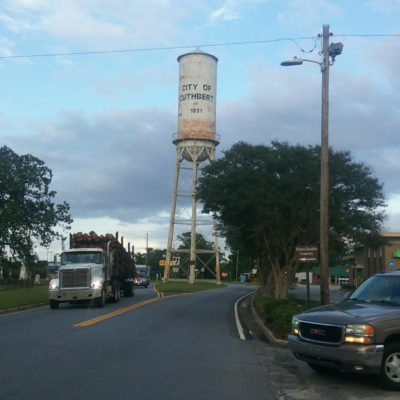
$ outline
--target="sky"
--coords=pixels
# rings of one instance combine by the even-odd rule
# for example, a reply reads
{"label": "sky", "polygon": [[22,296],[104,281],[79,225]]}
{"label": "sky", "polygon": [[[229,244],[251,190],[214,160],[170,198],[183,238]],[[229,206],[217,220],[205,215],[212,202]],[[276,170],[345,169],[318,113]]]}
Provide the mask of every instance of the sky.
{"label": "sky", "polygon": [[[388,217],[383,227],[384,231],[400,232],[400,26],[400,0],[146,0],[1,0],[0,9],[0,146],[6,145],[19,154],[30,153],[43,160],[53,173],[51,188],[57,191],[56,202],[66,201],[71,205],[72,232],[119,233],[139,251],[144,251],[145,247],[166,248],[171,205],[176,150],[171,138],[177,129],[178,92],[178,56],[199,48],[217,57],[217,133],[221,139],[216,154],[217,159],[237,141],[268,145],[273,140],[305,145],[320,144],[321,122],[321,73],[317,64],[305,62],[302,66],[286,68],[279,64],[295,56],[320,62],[322,26],[327,23],[332,34],[330,41],[344,43],[343,51],[330,68],[329,111],[329,142],[333,149],[350,151],[354,160],[368,165],[384,187]],[[47,249],[37,248],[40,259],[47,259],[62,248],[58,240]]]}

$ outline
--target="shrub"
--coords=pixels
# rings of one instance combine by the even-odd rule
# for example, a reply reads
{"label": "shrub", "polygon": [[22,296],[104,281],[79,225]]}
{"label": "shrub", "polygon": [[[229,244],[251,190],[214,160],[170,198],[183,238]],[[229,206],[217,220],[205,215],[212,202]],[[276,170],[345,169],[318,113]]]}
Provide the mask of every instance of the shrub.
{"label": "shrub", "polygon": [[286,337],[291,330],[291,320],[293,315],[300,312],[304,309],[301,305],[294,301],[290,299],[272,299],[264,304],[264,313],[267,324],[273,325],[273,329],[275,333],[278,337]]}

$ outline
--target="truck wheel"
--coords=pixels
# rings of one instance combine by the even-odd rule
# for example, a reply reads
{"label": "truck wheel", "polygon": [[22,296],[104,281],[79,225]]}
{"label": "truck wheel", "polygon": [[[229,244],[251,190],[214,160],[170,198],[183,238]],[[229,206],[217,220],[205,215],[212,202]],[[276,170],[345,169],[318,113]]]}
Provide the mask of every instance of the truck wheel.
{"label": "truck wheel", "polygon": [[393,343],[385,346],[385,350],[382,362],[382,365],[379,378],[381,384],[385,389],[394,390],[400,390],[400,343]]}
{"label": "truck wheel", "polygon": [[106,300],[106,293],[104,289],[102,291],[101,297],[97,298],[96,300],[96,304],[98,308],[103,308],[105,304]]}
{"label": "truck wheel", "polygon": [[50,308],[53,309],[58,309],[59,307],[59,302],[55,300],[50,300],[49,303]]}
{"label": "truck wheel", "polygon": [[307,363],[309,366],[311,368],[316,372],[323,374],[328,374],[337,373],[337,370],[333,368],[328,367],[317,364],[311,362],[307,362]]}
{"label": "truck wheel", "polygon": [[113,286],[113,303],[118,303],[120,300],[120,288],[118,283],[115,283]]}

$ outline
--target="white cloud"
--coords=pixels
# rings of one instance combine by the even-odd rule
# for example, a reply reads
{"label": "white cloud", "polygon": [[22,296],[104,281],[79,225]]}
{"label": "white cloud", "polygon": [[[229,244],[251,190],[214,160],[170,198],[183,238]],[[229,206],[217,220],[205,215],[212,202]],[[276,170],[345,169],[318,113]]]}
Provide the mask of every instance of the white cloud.
{"label": "white cloud", "polygon": [[73,1],[69,0],[58,0],[54,2],[21,0],[17,2],[13,0],[6,0],[5,12],[0,15],[8,29],[13,32],[21,34],[36,31],[80,47],[89,45],[91,49],[103,49],[109,47],[120,49],[145,46],[155,42],[160,43],[167,43],[178,36],[178,21],[187,14],[186,6],[174,4],[168,0],[149,0],[144,3],[140,0],[115,0],[111,1],[99,0]]}
{"label": "white cloud", "polygon": [[243,18],[242,17],[242,13],[250,6],[254,4],[269,2],[271,0],[225,0],[221,6],[209,14],[209,18],[213,21],[217,21],[220,20],[225,21],[229,21]]}
{"label": "white cloud", "polygon": [[214,11],[210,14],[210,18],[213,20],[231,20],[238,19],[240,16],[238,9],[238,5],[237,1],[233,0],[226,0],[224,4],[221,7]]}

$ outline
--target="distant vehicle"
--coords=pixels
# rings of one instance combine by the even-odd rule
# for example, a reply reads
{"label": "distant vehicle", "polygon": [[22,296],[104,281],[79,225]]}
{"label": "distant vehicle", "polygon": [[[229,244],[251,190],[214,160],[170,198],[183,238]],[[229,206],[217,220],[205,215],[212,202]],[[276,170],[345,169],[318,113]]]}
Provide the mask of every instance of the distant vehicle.
{"label": "distant vehicle", "polygon": [[385,388],[393,390],[400,390],[400,271],[376,274],[368,279],[355,290],[344,302],[317,307],[293,316],[292,323],[292,333],[288,337],[288,343],[289,347],[297,358],[304,361],[317,372],[331,372],[335,370],[347,370],[378,374],[381,385]]}
{"label": "distant vehicle", "polygon": [[146,288],[149,286],[150,282],[150,266],[144,265],[136,265],[136,275],[134,281],[134,285],[137,286],[143,286]]}
{"label": "distant vehicle", "polygon": [[117,303],[120,299],[120,291],[122,290],[125,296],[134,296],[134,287],[133,280],[135,276],[135,265],[134,261],[118,240],[118,235],[116,238],[110,234],[99,236],[92,232],[88,234],[77,233],[70,236],[70,249],[62,251],[61,262],[56,278],[52,279],[49,284],[49,304],[51,309],[57,309],[60,303],[67,302],[71,303],[88,302],[93,302],[99,307],[103,307],[107,299]]}

